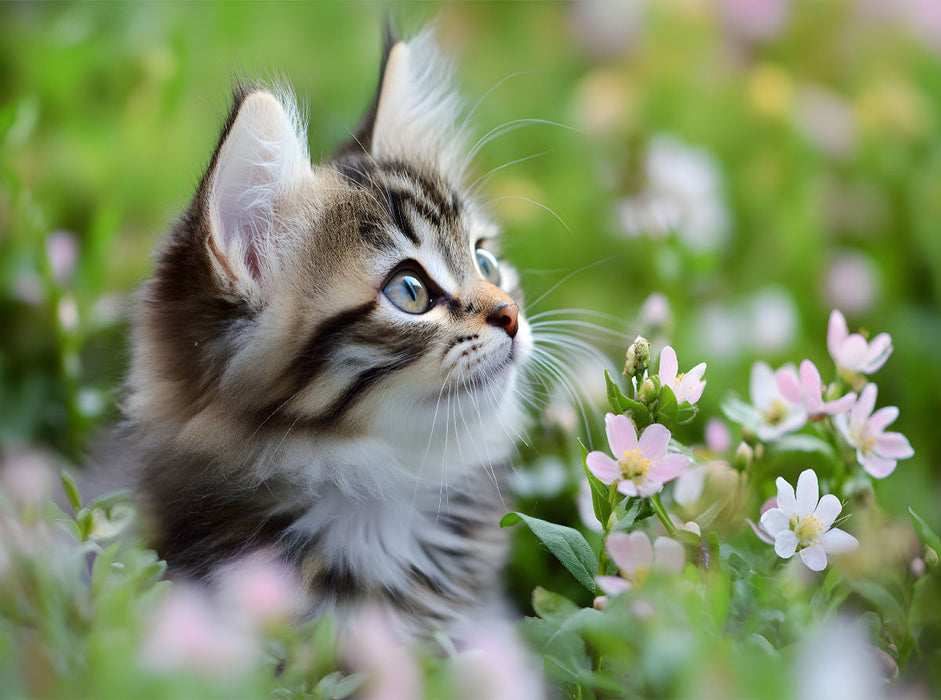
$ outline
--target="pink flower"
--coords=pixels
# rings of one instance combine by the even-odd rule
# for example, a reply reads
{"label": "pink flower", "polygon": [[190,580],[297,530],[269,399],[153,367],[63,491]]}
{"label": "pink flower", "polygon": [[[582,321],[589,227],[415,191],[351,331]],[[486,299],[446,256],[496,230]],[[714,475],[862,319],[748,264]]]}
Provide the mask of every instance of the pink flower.
{"label": "pink flower", "polygon": [[596,581],[603,592],[608,595],[614,596],[643,583],[651,567],[664,573],[679,573],[685,562],[685,552],[683,546],[675,540],[665,537],[658,537],[652,546],[649,538],[644,532],[635,531],[630,533],[615,532],[608,536],[606,543],[607,552],[620,571],[621,576],[597,576]]}
{"label": "pink flower", "polygon": [[841,369],[864,374],[870,374],[878,370],[887,360],[893,349],[890,334],[880,333],[869,343],[860,333],[849,334],[846,320],[840,311],[833,310],[830,317],[827,336],[827,345],[832,358]]}
{"label": "pink flower", "polygon": [[394,620],[388,610],[381,608],[371,608],[361,611],[351,626],[347,637],[342,645],[345,659],[356,671],[364,674],[368,679],[361,697],[367,700],[411,700],[422,696],[421,688],[422,684],[421,671],[411,650],[406,644],[403,634],[398,630]]}
{"label": "pink flower", "polygon": [[660,364],[658,376],[660,380],[661,386],[669,386],[676,396],[677,402],[681,404],[686,401],[694,405],[702,395],[706,382],[702,378],[706,369],[706,363],[700,363],[688,372],[684,374],[678,374],[678,362],[676,354],[672,347],[668,346],[662,350],[660,357]]}
{"label": "pink flower", "polygon": [[54,231],[46,237],[46,254],[55,283],[61,286],[67,283],[72,277],[74,273],[78,256],[79,245],[75,234],[67,231]]}
{"label": "pink flower", "polygon": [[831,527],[843,508],[836,496],[828,494],[818,499],[819,493],[818,480],[814,471],[808,468],[799,475],[796,493],[790,484],[780,477],[776,480],[778,493],[775,507],[768,510],[761,516],[760,522],[763,529],[774,540],[775,554],[787,560],[797,552],[806,566],[813,571],[822,571],[827,565],[827,555],[845,553],[858,549],[859,543],[855,538],[841,529]]}
{"label": "pink flower", "polygon": [[788,400],[781,392],[777,376],[789,371],[793,371],[793,367],[786,365],[775,372],[766,363],[759,361],[752,366],[750,382],[750,396],[752,404],[746,426],[755,431],[759,439],[766,442],[776,440],[789,432],[798,430],[806,424],[807,413],[802,404]]}
{"label": "pink flower", "polygon": [[705,429],[705,439],[706,447],[712,452],[718,454],[726,452],[731,447],[732,441],[732,434],[725,422],[717,418],[712,418],[707,421]]}
{"label": "pink flower", "polygon": [[608,413],[605,418],[606,432],[610,448],[615,459],[600,451],[594,451],[589,454],[586,461],[589,470],[606,485],[617,482],[617,490],[626,495],[648,497],[662,490],[663,484],[677,477],[691,461],[687,455],[666,452],[672,433],[662,424],[653,424],[647,427],[639,439],[632,421],[625,416]]}
{"label": "pink flower", "polygon": [[541,675],[529,651],[519,638],[512,626],[506,622],[477,619],[466,641],[466,645],[454,659],[459,685],[459,698],[474,700],[485,698],[489,700],[541,700],[546,697]]}
{"label": "pink flower", "polygon": [[843,413],[834,417],[834,423],[848,443],[857,449],[857,461],[871,475],[876,478],[884,478],[893,472],[899,459],[906,459],[914,456],[914,451],[906,437],[898,432],[885,432],[885,428],[897,419],[900,410],[893,406],[884,407],[873,413],[878,389],[875,384],[869,383],[863,389],[857,402],[848,413]]}
{"label": "pink flower", "polygon": [[790,366],[781,369],[776,375],[778,386],[784,398],[793,403],[802,403],[811,420],[817,420],[826,416],[844,412],[850,409],[856,401],[856,394],[852,392],[836,400],[828,402],[823,401],[824,388],[819,371],[810,360],[804,359],[800,366],[800,375]]}
{"label": "pink flower", "polygon": [[264,626],[270,623],[288,621],[301,609],[302,595],[294,570],[278,559],[273,553],[256,552],[238,560],[221,571],[218,581],[222,602],[227,605],[232,615],[240,618],[252,625]]}

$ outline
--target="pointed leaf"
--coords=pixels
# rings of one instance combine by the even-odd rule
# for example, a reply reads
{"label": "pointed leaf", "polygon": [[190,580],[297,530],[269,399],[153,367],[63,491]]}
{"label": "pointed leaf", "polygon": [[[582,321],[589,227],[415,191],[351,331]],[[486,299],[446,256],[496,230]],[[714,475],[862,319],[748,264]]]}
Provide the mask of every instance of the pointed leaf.
{"label": "pointed leaf", "polygon": [[910,514],[915,530],[920,541],[924,547],[928,547],[941,554],[941,540],[938,536],[922,518],[909,506]]}
{"label": "pointed leaf", "polygon": [[608,497],[609,488],[589,471],[587,467],[586,458],[589,452],[579,439],[578,441],[582,454],[582,466],[587,479],[590,486],[593,510],[595,516],[602,525],[607,522],[611,512],[611,507]]}
{"label": "pointed leaf", "polygon": [[678,405],[678,424],[682,425],[691,422],[699,412],[699,409],[697,405],[690,404],[687,400]]}
{"label": "pointed leaf", "polygon": [[678,404],[673,390],[668,386],[662,386],[657,404],[656,415],[656,420],[672,432],[675,430],[678,419]]}
{"label": "pointed leaf", "polygon": [[71,475],[64,470],[60,472],[60,476],[66,495],[76,514],[82,509],[80,494],[76,483]]}
{"label": "pointed leaf", "polygon": [[510,512],[500,522],[501,527],[511,526],[523,520],[533,533],[582,585],[591,592],[595,592],[594,576],[599,566],[596,555],[582,534],[575,529],[546,521],[517,512]]}

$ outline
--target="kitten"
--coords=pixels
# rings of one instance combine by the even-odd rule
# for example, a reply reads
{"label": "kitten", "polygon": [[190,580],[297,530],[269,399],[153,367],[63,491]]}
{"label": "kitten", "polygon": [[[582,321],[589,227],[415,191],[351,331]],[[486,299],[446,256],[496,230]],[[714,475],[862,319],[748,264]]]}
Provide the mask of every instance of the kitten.
{"label": "kitten", "polygon": [[467,161],[458,101],[431,38],[426,33],[406,43],[387,42],[378,89],[367,114],[350,141],[325,163],[311,166],[302,122],[290,94],[253,87],[240,88],[209,166],[189,207],[163,241],[153,277],[140,290],[132,336],[132,358],[119,451],[124,468],[135,474],[138,498],[157,535],[155,545],[175,575],[210,580],[230,562],[257,549],[272,550],[295,569],[309,594],[308,616],[332,612],[342,621],[363,605],[386,605],[410,634],[452,629],[500,603],[499,575],[506,551],[498,521],[506,511],[500,488],[522,419],[516,384],[532,347],[531,329],[521,313],[517,273],[497,258],[496,228],[466,186]]}

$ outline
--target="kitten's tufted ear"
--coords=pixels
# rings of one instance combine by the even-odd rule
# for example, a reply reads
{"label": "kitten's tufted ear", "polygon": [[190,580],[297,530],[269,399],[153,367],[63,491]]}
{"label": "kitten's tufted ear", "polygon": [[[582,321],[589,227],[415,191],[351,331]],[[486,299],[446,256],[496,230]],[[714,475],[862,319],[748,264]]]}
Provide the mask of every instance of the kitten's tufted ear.
{"label": "kitten's tufted ear", "polygon": [[203,207],[210,226],[209,248],[222,273],[234,282],[248,282],[265,278],[271,272],[278,235],[283,235],[283,208],[291,193],[311,171],[304,133],[290,94],[276,95],[264,90],[250,90],[239,93],[204,183]]}
{"label": "kitten's tufted ear", "polygon": [[463,134],[457,123],[462,106],[461,97],[451,88],[451,71],[435,44],[432,32],[428,30],[406,42],[393,40],[388,32],[382,65],[380,82],[371,106],[354,137],[337,155],[341,157],[355,151],[365,151],[376,160],[400,160],[431,165],[446,174],[461,176],[465,164],[462,159],[464,142]]}

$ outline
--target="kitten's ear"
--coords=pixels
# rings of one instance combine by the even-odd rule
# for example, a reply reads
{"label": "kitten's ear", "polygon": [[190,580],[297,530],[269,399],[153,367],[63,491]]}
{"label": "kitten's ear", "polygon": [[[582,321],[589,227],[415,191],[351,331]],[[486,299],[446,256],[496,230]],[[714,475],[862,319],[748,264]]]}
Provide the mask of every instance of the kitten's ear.
{"label": "kitten's ear", "polygon": [[282,210],[291,193],[311,170],[304,133],[292,98],[288,95],[277,96],[264,90],[250,90],[236,96],[236,102],[210,167],[202,204],[210,226],[210,238],[207,243],[222,273],[233,281],[246,283],[265,278],[274,259],[282,222]]}
{"label": "kitten's ear", "polygon": [[355,135],[354,142],[346,146],[338,155],[354,150],[366,151],[377,160],[402,160],[432,165],[446,173],[460,175],[464,165],[461,159],[464,140],[457,121],[462,105],[460,96],[451,89],[451,70],[439,51],[429,30],[406,42],[393,40],[388,32],[382,66],[381,79],[371,106]]}

